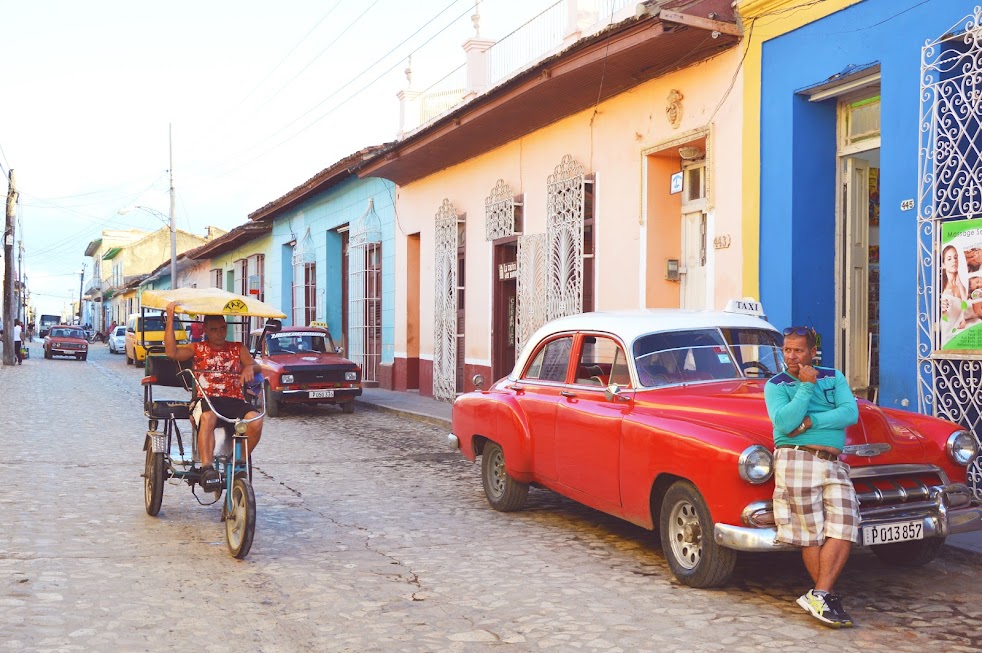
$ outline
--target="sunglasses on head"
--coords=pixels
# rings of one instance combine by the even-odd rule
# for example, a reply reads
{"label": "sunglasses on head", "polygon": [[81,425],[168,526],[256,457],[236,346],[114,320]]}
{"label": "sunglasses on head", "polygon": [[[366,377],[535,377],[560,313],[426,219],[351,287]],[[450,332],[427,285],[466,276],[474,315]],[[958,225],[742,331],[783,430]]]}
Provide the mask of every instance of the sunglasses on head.
{"label": "sunglasses on head", "polygon": [[795,327],[788,327],[783,330],[783,335],[786,336],[795,335],[800,336],[815,335],[815,331],[813,328],[804,326],[797,326]]}

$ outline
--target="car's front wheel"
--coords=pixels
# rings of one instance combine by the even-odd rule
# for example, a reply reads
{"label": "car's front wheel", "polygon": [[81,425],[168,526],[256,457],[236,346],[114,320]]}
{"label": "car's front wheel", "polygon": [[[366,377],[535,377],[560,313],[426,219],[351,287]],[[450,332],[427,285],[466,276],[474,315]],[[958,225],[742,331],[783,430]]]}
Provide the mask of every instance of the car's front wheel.
{"label": "car's front wheel", "polygon": [[265,402],[265,414],[270,417],[279,417],[280,409],[279,403],[274,395],[268,382],[264,384]]}
{"label": "car's front wheel", "polygon": [[505,458],[502,448],[497,443],[489,442],[484,447],[482,454],[482,482],[486,496],[491,506],[496,510],[505,512],[519,510],[524,506],[529,488],[528,484],[518,482],[509,476],[505,467]]}
{"label": "car's front wheel", "polygon": [[885,564],[902,567],[917,567],[925,565],[934,560],[945,542],[945,538],[941,537],[871,546],[872,552]]}
{"label": "car's front wheel", "polygon": [[680,582],[692,587],[703,588],[720,586],[730,578],[735,567],[736,551],[719,546],[715,541],[713,532],[714,526],[706,503],[694,485],[687,481],[676,481],[664,495],[659,522],[663,551],[672,572]]}

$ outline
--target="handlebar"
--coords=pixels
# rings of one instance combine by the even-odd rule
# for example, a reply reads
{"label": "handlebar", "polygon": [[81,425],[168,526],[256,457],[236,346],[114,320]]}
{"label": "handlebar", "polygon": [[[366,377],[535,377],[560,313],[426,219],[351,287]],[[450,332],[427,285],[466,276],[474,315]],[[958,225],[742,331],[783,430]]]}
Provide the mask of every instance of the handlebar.
{"label": "handlebar", "polygon": [[[197,388],[200,395],[207,403],[213,413],[220,419],[228,423],[233,424],[241,423],[244,424],[249,424],[262,418],[265,416],[265,392],[260,392],[262,403],[261,408],[258,415],[252,418],[230,418],[223,415],[215,409],[210,397],[204,391],[198,383]],[[182,369],[177,375],[190,374],[191,382],[196,382],[194,375],[195,370]],[[196,370],[199,372],[218,372],[218,370]]]}

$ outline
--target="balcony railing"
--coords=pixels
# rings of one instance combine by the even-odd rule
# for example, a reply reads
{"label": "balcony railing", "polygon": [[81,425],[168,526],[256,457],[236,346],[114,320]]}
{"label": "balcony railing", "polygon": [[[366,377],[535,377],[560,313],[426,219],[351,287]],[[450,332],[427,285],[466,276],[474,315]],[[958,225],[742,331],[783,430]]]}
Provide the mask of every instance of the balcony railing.
{"label": "balcony railing", "polygon": [[540,59],[544,55],[561,45],[568,26],[569,9],[566,0],[559,0],[526,23],[497,41],[488,51],[489,82],[491,86]]}

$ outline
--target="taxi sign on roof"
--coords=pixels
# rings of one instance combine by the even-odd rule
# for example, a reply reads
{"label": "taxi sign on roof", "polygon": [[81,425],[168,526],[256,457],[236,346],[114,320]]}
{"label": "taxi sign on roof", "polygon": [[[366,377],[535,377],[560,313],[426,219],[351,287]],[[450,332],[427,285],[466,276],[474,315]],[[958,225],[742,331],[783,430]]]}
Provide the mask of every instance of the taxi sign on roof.
{"label": "taxi sign on roof", "polygon": [[764,319],[765,315],[761,303],[751,298],[744,298],[742,299],[730,299],[726,306],[725,312],[752,315]]}

